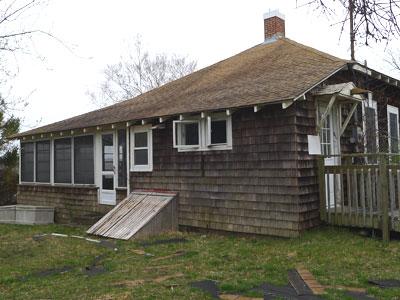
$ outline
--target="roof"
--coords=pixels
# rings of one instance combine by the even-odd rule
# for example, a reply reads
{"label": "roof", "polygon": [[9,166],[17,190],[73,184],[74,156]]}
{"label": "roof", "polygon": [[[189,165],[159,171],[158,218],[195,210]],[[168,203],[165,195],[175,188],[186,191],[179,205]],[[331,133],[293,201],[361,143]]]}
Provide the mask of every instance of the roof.
{"label": "roof", "polygon": [[303,94],[318,83],[342,68],[350,62],[295,42],[285,37],[272,43],[263,43],[215,64],[157,88],[126,101],[81,115],[21,133],[14,137],[77,129],[116,123],[189,113],[241,107],[278,102],[293,99]]}

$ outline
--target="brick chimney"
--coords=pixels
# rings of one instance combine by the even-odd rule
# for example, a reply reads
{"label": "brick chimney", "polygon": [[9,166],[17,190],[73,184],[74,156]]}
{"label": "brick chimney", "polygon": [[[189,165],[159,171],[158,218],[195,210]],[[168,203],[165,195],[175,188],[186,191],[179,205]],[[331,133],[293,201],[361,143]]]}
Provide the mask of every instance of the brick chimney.
{"label": "brick chimney", "polygon": [[275,10],[264,14],[264,34],[265,42],[271,42],[283,37],[285,37],[285,16],[277,10]]}

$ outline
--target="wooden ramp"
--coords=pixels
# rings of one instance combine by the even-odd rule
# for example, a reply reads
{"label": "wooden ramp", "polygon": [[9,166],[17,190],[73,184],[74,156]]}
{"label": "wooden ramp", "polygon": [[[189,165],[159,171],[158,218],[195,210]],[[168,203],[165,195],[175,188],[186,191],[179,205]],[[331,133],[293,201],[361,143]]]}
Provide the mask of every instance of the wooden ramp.
{"label": "wooden ramp", "polygon": [[143,238],[163,232],[177,230],[176,194],[172,193],[164,193],[140,191],[134,191],[88,230],[87,233],[101,236],[111,238],[127,240],[131,238]]}

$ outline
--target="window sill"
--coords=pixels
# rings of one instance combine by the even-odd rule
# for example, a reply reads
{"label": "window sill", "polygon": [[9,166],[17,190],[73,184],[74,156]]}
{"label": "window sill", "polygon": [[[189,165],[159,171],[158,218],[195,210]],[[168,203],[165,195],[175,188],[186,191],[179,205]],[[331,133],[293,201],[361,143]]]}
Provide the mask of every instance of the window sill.
{"label": "window sill", "polygon": [[221,151],[232,150],[233,148],[234,147],[230,146],[214,145],[216,146],[211,146],[204,148],[199,148],[201,147],[195,148],[175,148],[179,151],[177,152],[188,152],[211,151]]}
{"label": "window sill", "polygon": [[132,172],[142,172],[140,173],[147,172],[151,172],[153,171],[153,167],[147,167],[142,168],[134,168],[129,171]]}
{"label": "window sill", "polygon": [[21,186],[31,186],[50,187],[69,188],[77,188],[98,189],[98,187],[96,185],[92,184],[59,184],[41,183],[37,183],[31,182],[33,183],[26,182],[22,182],[18,184]]}

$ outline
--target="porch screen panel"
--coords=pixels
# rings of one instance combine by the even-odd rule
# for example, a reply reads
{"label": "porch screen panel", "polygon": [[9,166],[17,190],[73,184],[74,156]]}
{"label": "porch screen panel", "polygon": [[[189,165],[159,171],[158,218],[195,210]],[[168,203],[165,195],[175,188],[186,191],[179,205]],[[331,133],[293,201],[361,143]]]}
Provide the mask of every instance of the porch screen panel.
{"label": "porch screen panel", "polygon": [[71,183],[71,173],[72,175],[71,168],[72,170],[71,161],[71,141],[70,137],[65,139],[56,139],[54,142],[54,179],[55,183]]}
{"label": "porch screen panel", "polygon": [[50,183],[50,141],[41,141],[36,143],[36,182]]}
{"label": "porch screen panel", "polygon": [[79,184],[94,184],[94,159],[93,136],[83,136],[74,138],[74,183]]}
{"label": "porch screen panel", "polygon": [[365,109],[366,127],[366,133],[365,131],[366,137],[366,149],[368,153],[376,153],[377,151],[377,138],[376,117],[376,111],[375,109],[370,107],[366,107]]}
{"label": "porch screen panel", "polygon": [[398,138],[399,140],[398,131],[398,118],[397,114],[389,113],[389,117],[390,133],[390,151],[392,153],[397,153],[398,151]]}
{"label": "porch screen panel", "polygon": [[118,130],[118,186],[121,187],[126,187],[127,185],[127,164],[126,157],[127,159],[126,138],[126,130],[124,129],[120,129],[122,130]]}
{"label": "porch screen panel", "polygon": [[21,146],[21,181],[24,182],[33,182],[34,180],[34,143],[22,143]]}

